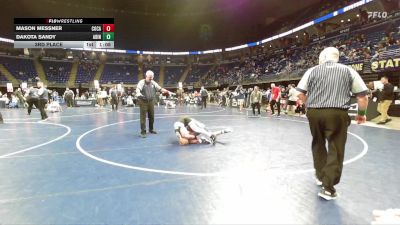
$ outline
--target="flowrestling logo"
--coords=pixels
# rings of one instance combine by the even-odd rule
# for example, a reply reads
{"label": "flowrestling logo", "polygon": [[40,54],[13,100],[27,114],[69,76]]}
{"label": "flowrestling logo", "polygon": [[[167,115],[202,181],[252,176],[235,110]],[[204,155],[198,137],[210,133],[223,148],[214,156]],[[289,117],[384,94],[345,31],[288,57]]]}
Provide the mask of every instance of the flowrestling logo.
{"label": "flowrestling logo", "polygon": [[375,11],[373,12],[368,12],[368,18],[371,19],[386,19],[388,17],[388,13],[387,12],[383,12]]}

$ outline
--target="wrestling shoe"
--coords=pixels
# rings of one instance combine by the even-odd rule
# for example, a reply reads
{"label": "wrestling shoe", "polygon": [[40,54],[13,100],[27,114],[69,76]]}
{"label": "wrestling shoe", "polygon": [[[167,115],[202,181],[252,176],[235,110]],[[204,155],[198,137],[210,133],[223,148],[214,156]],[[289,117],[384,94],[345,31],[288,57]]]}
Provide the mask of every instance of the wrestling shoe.
{"label": "wrestling shoe", "polygon": [[318,194],[318,196],[328,201],[331,200],[332,200],[336,199],[338,195],[337,194],[336,192],[332,192],[325,190],[325,189],[323,186]]}
{"label": "wrestling shoe", "polygon": [[226,128],[228,129],[225,129],[221,132],[224,134],[225,133],[229,133],[234,131],[230,128]]}
{"label": "wrestling shoe", "polygon": [[197,140],[199,140],[199,143],[205,143],[212,144],[212,141],[205,138],[201,138]]}
{"label": "wrestling shoe", "polygon": [[214,135],[211,135],[210,140],[211,140],[211,144],[215,145],[216,141],[216,135],[212,134]]}

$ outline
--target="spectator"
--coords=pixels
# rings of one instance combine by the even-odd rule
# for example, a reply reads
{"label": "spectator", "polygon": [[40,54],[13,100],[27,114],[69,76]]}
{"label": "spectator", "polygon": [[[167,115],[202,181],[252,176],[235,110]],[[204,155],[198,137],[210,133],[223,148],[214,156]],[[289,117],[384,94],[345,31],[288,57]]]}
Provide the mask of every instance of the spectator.
{"label": "spectator", "polygon": [[381,78],[381,82],[382,82],[384,86],[382,90],[380,91],[378,107],[377,109],[380,114],[379,120],[378,124],[385,124],[391,121],[392,120],[388,115],[388,110],[393,100],[394,96],[394,87],[389,81],[387,76],[385,76]]}
{"label": "spectator", "polygon": [[[281,91],[279,87],[276,87],[274,83],[272,83],[271,86],[271,100],[270,104],[272,115],[275,116],[280,117],[281,107],[280,108]],[[278,113],[276,116],[275,113],[275,104],[276,104],[278,112]]]}

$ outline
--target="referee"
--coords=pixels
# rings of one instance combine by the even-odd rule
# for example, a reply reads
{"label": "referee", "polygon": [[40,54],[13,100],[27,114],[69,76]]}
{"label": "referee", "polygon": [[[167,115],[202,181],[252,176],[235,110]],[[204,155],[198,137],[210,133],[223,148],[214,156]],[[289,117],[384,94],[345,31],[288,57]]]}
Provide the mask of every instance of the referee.
{"label": "referee", "polygon": [[[352,123],[347,111],[350,107],[351,92],[357,96],[358,108],[358,113],[356,117],[358,124],[366,122],[366,111],[368,104],[368,89],[360,76],[356,71],[349,67],[338,63],[339,59],[339,51],[333,47],[328,47],[321,52],[319,58],[319,65],[309,69],[304,75],[296,88],[299,92],[299,98],[306,103],[308,109],[307,114],[311,133],[313,137],[312,144],[312,151],[317,184],[322,186],[318,195],[327,200],[331,200],[336,198],[337,194],[334,186],[339,183],[342,171],[347,133],[347,128]],[[326,148],[326,140],[328,144],[328,151]]]}
{"label": "referee", "polygon": [[38,83],[37,81],[38,91],[39,98],[38,102],[39,110],[40,111],[42,120],[46,119],[48,118],[47,114],[45,110],[46,105],[48,102],[48,91],[46,87],[45,88],[43,82],[39,81]]}
{"label": "referee", "polygon": [[148,114],[149,124],[149,132],[153,134],[157,134],[153,127],[154,121],[154,100],[156,96],[156,92],[159,91],[166,93],[173,94],[165,89],[159,86],[159,84],[153,80],[154,76],[154,71],[148,70],[145,75],[146,75],[145,79],[140,80],[137,85],[136,90],[136,97],[137,97],[140,109],[140,121],[141,131],[140,135],[142,138],[146,138],[146,113]]}

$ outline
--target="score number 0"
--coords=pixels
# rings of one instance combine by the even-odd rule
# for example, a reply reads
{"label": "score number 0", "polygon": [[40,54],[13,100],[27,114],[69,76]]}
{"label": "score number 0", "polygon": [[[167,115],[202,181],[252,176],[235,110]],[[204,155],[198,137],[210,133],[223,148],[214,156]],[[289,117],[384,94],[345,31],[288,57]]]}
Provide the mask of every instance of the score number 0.
{"label": "score number 0", "polygon": [[103,32],[114,32],[114,24],[103,24]]}

